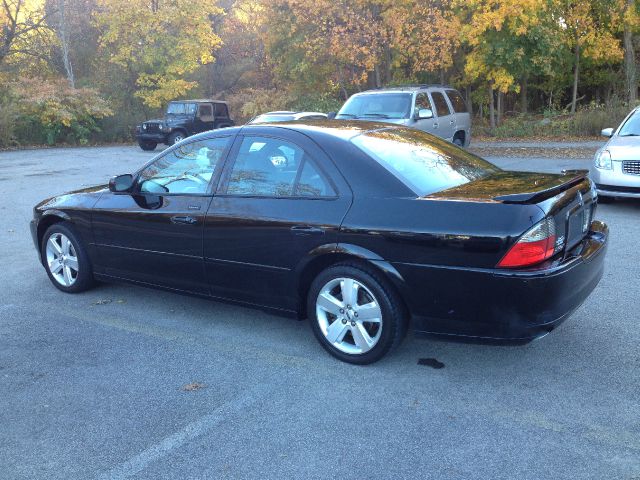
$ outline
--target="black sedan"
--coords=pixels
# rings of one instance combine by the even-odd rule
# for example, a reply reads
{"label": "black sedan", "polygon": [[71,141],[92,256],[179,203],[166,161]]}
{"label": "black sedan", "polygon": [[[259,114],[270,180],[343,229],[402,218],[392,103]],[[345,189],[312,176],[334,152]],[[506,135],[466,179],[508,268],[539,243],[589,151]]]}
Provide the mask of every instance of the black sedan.
{"label": "black sedan", "polygon": [[108,185],[80,190],[46,200],[35,207],[31,229],[40,259],[54,285],[64,292],[80,292],[92,286],[95,280],[122,281],[235,302],[309,319],[316,336],[326,350],[343,361],[362,364],[376,361],[401,341],[408,327],[418,332],[522,344],[550,332],[585,300],[602,276],[608,232],[605,224],[593,220],[598,195],[584,171],[573,171],[558,175],[504,171],[460,148],[423,132],[385,124],[339,121],[317,121],[244,126],[196,135],[166,150],[136,172],[113,178]]}

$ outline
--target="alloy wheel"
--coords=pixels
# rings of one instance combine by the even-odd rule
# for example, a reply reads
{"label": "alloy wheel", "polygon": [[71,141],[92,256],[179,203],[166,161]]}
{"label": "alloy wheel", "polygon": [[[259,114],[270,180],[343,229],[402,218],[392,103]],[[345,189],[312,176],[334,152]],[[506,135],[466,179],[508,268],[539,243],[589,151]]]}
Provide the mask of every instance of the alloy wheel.
{"label": "alloy wheel", "polygon": [[364,354],[374,348],[380,339],[383,324],[382,313],[379,303],[371,291],[360,282],[352,278],[336,278],[331,280],[322,287],[316,301],[316,316],[322,333],[327,341],[341,352],[356,355]]}
{"label": "alloy wheel", "polygon": [[53,278],[61,285],[65,287],[69,287],[75,283],[77,279],[79,270],[78,259],[75,247],[67,236],[61,233],[54,233],[48,238],[46,246],[46,256],[47,266]]}

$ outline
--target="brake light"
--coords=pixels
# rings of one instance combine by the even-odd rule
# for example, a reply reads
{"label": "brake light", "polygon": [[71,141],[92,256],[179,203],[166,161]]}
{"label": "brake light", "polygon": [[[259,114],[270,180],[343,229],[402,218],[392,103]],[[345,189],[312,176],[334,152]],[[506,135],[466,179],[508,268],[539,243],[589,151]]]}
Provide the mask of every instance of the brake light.
{"label": "brake light", "polygon": [[499,267],[511,268],[529,266],[539,263],[551,257],[556,252],[556,233],[555,222],[550,218],[546,218],[525,233],[509,250],[498,264]]}

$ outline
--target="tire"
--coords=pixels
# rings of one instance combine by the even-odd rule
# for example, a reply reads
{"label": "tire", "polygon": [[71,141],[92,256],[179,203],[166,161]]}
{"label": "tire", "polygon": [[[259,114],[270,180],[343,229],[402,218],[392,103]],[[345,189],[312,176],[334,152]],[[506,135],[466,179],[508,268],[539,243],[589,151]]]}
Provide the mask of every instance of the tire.
{"label": "tire", "polygon": [[177,131],[170,134],[167,141],[169,145],[173,145],[186,138],[186,136],[183,132]]}
{"label": "tire", "polygon": [[[407,317],[402,301],[385,279],[372,269],[355,264],[339,264],[328,268],[319,274],[311,285],[307,299],[307,310],[313,332],[320,344],[333,356],[345,362],[362,365],[376,362],[398,345],[404,337],[407,327]],[[349,292],[349,284],[353,293],[355,283],[359,287],[355,289],[357,298],[351,297],[351,301],[345,302],[343,291]],[[365,307],[366,304],[377,306],[377,311],[372,307]],[[373,321],[363,320],[364,314]],[[368,340],[361,332],[368,333]]]}
{"label": "tire", "polygon": [[464,142],[462,138],[458,137],[454,138],[452,143],[459,147],[464,147]]}
{"label": "tire", "polygon": [[[71,225],[65,222],[52,225],[48,228],[43,236],[41,247],[41,253],[45,269],[53,285],[63,292],[70,293],[79,293],[92,287],[95,283],[91,263],[85,247]],[[61,265],[59,258],[63,255],[63,265]],[[52,266],[60,266],[57,272]],[[50,240],[57,245],[49,244]],[[68,247],[64,239],[69,241]]]}
{"label": "tire", "polygon": [[147,151],[153,151],[157,148],[157,143],[148,141],[139,141],[138,143],[142,150]]}

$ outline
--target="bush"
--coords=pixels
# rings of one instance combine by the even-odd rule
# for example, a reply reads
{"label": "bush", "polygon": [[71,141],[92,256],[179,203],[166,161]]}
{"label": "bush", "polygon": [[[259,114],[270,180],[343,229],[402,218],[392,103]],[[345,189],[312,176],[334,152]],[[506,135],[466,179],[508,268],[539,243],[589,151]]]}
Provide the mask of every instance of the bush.
{"label": "bush", "polygon": [[50,80],[31,78],[23,78],[17,83],[13,85],[14,105],[18,115],[15,129],[17,140],[21,143],[45,143],[51,145],[61,142],[87,144],[92,134],[100,130],[98,121],[113,114],[105,101],[100,97],[96,90],[85,88],[74,89],[63,79]]}
{"label": "bush", "polygon": [[617,127],[632,108],[622,102],[618,102],[608,106],[603,105],[591,104],[578,110],[574,115],[560,112],[547,112],[543,115],[519,115],[505,118],[500,126],[491,133],[486,121],[476,121],[475,127],[489,135],[501,138],[552,137],[571,136],[598,136],[603,128],[612,127]]}

